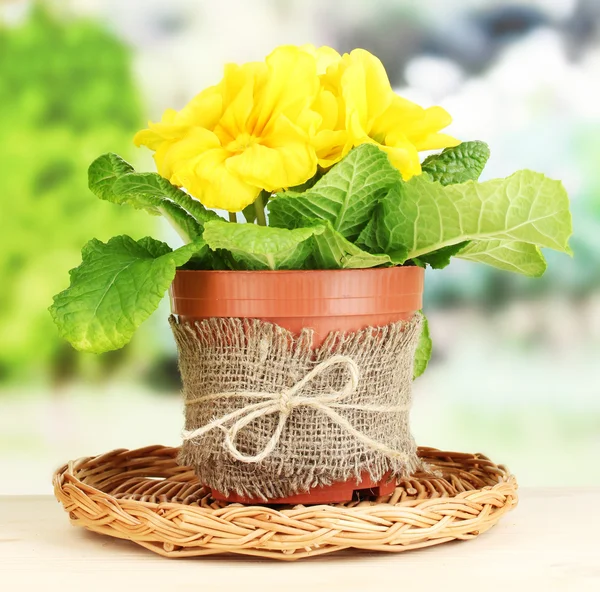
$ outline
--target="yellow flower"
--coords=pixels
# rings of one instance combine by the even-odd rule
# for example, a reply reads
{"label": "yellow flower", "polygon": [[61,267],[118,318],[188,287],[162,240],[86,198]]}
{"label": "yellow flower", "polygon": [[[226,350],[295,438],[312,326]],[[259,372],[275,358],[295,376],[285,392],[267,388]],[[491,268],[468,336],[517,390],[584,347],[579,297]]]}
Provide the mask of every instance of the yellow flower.
{"label": "yellow flower", "polygon": [[153,149],[158,172],[173,183],[186,189],[208,207],[239,211],[254,201],[263,189],[270,192],[304,183],[316,173],[317,164],[327,169],[343,158],[353,147],[363,143],[374,143],[384,150],[406,180],[421,172],[419,151],[458,145],[458,140],[439,132],[452,121],[447,112],[440,107],[423,108],[395,94],[392,90],[384,67],[376,57],[364,50],[356,50],[342,56],[331,48],[306,45],[301,47],[285,46],[277,48],[262,62],[226,66],[222,81],[200,93],[180,111],[167,110],[159,122],[136,134],[135,143]]}
{"label": "yellow flower", "polygon": [[376,144],[387,153],[393,165],[397,167],[405,180],[421,173],[419,151],[455,146],[461,142],[450,136],[438,132],[451,123],[450,115],[441,107],[424,108],[395,94],[391,87],[385,70],[380,60],[365,50],[357,49],[348,54],[344,54],[338,61],[331,61],[321,79],[323,90],[313,108],[322,116],[323,123],[313,140],[321,166],[328,166],[344,157],[352,147],[365,143]]}
{"label": "yellow flower", "polygon": [[272,52],[263,63],[249,63],[242,66],[231,64],[226,66],[223,80],[217,85],[202,92],[180,111],[166,110],[160,123],[150,123],[149,128],[138,133],[134,139],[137,145],[144,145],[155,151],[154,156],[160,174],[186,189],[206,206],[225,209],[231,212],[239,211],[254,201],[262,189],[272,191],[301,184],[316,173],[317,157],[310,140],[321,118],[310,107],[320,89],[316,57],[296,47],[283,46]]}

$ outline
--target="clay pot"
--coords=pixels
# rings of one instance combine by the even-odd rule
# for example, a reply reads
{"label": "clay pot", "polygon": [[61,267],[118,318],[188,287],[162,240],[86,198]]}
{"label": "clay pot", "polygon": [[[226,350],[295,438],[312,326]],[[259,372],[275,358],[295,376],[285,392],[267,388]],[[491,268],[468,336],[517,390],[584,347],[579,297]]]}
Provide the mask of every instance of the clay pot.
{"label": "clay pot", "polygon": [[[314,329],[313,347],[319,347],[331,331],[348,332],[410,319],[414,313],[422,308],[424,269],[414,266],[374,269],[267,271],[201,271],[179,270],[171,287],[170,296],[172,312],[184,321],[191,322],[216,317],[256,318],[276,324],[296,334],[306,327]],[[383,495],[393,490],[395,484],[386,479],[374,484],[364,475],[362,482],[357,484],[355,480],[318,488],[293,496],[269,501],[273,503],[329,503],[349,501],[355,490],[370,489]],[[235,502],[254,503],[259,502],[236,495],[225,496],[213,490],[214,498]]]}
{"label": "clay pot", "polygon": [[383,326],[396,321],[409,319],[414,312],[422,308],[422,299],[424,270],[417,266],[378,269],[271,271],[178,271],[170,291],[172,312],[187,321],[194,321],[212,317],[256,318],[280,325],[294,333],[299,333],[306,326],[315,330],[314,346],[319,347],[330,331],[355,331],[371,326]]}

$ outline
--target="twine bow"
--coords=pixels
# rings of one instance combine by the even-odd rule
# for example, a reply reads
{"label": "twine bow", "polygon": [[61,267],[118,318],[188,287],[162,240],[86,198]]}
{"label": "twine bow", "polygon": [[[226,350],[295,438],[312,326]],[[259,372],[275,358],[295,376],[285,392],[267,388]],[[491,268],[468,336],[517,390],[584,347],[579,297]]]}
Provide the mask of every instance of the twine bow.
{"label": "twine bow", "polygon": [[[406,461],[407,455],[372,439],[354,428],[347,419],[334,410],[338,408],[378,412],[395,412],[406,410],[408,406],[387,406],[351,404],[342,402],[356,390],[360,377],[360,371],[356,363],[352,358],[342,355],[336,355],[317,365],[292,387],[281,392],[271,393],[248,391],[215,393],[187,401],[185,405],[193,405],[219,399],[238,398],[259,399],[263,400],[251,404],[213,420],[207,424],[191,431],[184,430],[182,436],[184,440],[192,440],[216,428],[222,429],[225,434],[224,444],[234,458],[244,463],[258,463],[272,454],[280,439],[288,419],[293,410],[300,407],[309,407],[324,413],[335,423],[368,447],[380,451],[388,456]],[[235,443],[238,432],[257,418],[279,413],[278,424],[275,431],[263,449],[255,455],[246,455],[240,452]],[[343,365],[349,373],[349,378],[341,391],[310,396],[298,394],[308,382],[326,370],[336,365]]]}

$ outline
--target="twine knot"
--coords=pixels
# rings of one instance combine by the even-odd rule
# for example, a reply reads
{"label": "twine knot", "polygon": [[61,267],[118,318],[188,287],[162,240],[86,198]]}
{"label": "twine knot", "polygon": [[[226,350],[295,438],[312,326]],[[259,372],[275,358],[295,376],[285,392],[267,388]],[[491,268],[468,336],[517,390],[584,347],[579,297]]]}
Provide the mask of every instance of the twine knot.
{"label": "twine knot", "polygon": [[[394,412],[407,410],[407,405],[387,406],[352,404],[343,401],[355,392],[360,380],[360,371],[356,363],[352,358],[342,355],[335,355],[317,365],[293,386],[280,392],[271,393],[248,391],[215,393],[186,401],[186,405],[194,405],[219,399],[240,398],[259,399],[259,401],[215,419],[205,425],[190,431],[184,429],[182,436],[185,441],[195,439],[216,428],[223,429],[225,446],[234,458],[244,463],[257,463],[270,456],[277,446],[289,417],[296,407],[311,407],[323,413],[365,445],[391,457],[406,460],[407,454],[393,449],[370,438],[357,430],[341,415],[334,409],[341,408],[378,412]],[[279,414],[278,424],[272,436],[262,450],[255,455],[246,455],[240,452],[235,443],[238,432],[256,419],[275,413]],[[341,391],[307,396],[299,394],[306,384],[326,370],[337,365],[343,366],[348,372],[348,380]]]}
{"label": "twine knot", "polygon": [[279,408],[281,413],[284,414],[289,415],[297,405],[289,391],[285,391],[280,394],[279,401]]}

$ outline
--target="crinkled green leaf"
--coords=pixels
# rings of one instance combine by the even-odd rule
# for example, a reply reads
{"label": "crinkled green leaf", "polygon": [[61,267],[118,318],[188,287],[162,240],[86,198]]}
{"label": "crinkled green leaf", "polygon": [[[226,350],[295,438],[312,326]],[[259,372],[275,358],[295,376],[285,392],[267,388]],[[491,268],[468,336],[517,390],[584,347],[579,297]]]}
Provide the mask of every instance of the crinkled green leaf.
{"label": "crinkled green leaf", "polygon": [[342,234],[333,229],[330,223],[321,221],[319,223],[325,231],[314,236],[312,241],[314,245],[313,259],[316,269],[343,269],[368,268],[391,264],[390,256],[383,254],[371,254],[361,249],[356,245],[344,238]]}
{"label": "crinkled green leaf", "polygon": [[238,269],[259,270],[294,269],[301,269],[312,252],[312,244],[309,240],[313,235],[321,233],[324,229],[320,227],[301,228],[292,230],[249,224],[230,223],[223,221],[210,221],[205,224],[203,238],[208,246],[213,250],[222,249],[230,252],[233,259],[238,265]]}
{"label": "crinkled green leaf", "polygon": [[380,251],[377,241],[376,231],[377,227],[377,210],[380,206],[378,205],[371,218],[360,234],[355,243],[359,247],[363,248],[369,252],[376,253]]}
{"label": "crinkled green leaf", "polygon": [[225,270],[236,269],[235,265],[230,264],[231,254],[223,250],[213,251],[207,248],[195,255],[184,265],[180,268],[187,270]]}
{"label": "crinkled green leaf", "polygon": [[201,234],[202,224],[207,220],[219,219],[217,214],[203,207],[200,203],[156,173],[136,173],[133,168],[116,154],[108,153],[97,158],[89,167],[88,176],[89,187],[99,198],[120,205],[127,205],[144,210],[153,215],[163,215],[174,227],[185,242],[191,242]]}
{"label": "crinkled green leaf", "polygon": [[477,180],[484,168],[490,154],[489,145],[479,141],[462,142],[456,147],[447,148],[439,154],[430,156],[423,161],[422,166],[423,172],[429,174],[433,180],[444,185],[462,183],[471,180]]}
{"label": "crinkled green leaf", "polygon": [[112,188],[116,197],[133,204],[141,197],[154,197],[162,200],[167,199],[181,207],[195,218],[197,222],[202,223],[220,218],[215,212],[207,209],[198,201],[157,173],[129,173],[117,179]]}
{"label": "crinkled green leaf", "polygon": [[415,259],[465,241],[485,241],[496,240],[524,242],[569,253],[568,240],[572,232],[568,196],[562,184],[539,173],[522,170],[505,179],[496,179],[482,183],[471,181],[462,184],[443,186],[432,181],[423,175],[415,177],[401,186],[400,191],[389,193],[381,203],[377,216],[375,233],[379,247],[388,254],[407,248],[407,259]]}
{"label": "crinkled green leaf", "polygon": [[377,205],[372,217],[357,239],[356,244],[359,247],[372,254],[386,254],[389,258],[392,264],[402,264],[406,262],[408,253],[408,248],[403,245],[391,242],[392,236],[381,230],[383,211],[383,204],[388,203],[398,204],[401,200],[401,192],[402,185],[397,185],[390,189]]}
{"label": "crinkled green leaf", "polygon": [[500,269],[514,272],[533,277],[538,277],[544,274],[547,264],[545,259],[539,248],[535,245],[519,241],[503,240],[473,241],[459,251],[456,257],[467,260],[487,264]]}
{"label": "crinkled green leaf", "polygon": [[70,286],[55,297],[50,311],[61,336],[70,342],[75,349],[95,353],[100,353],[120,348],[129,342],[136,329],[154,312],[174,278],[176,269],[206,247],[200,239],[174,251],[166,244],[149,237],[136,241],[127,236],[117,236],[105,243],[95,239],[87,243],[82,251],[82,263],[70,272]]}
{"label": "crinkled green leaf", "polygon": [[114,197],[112,187],[117,179],[126,174],[134,172],[134,168],[117,154],[112,153],[108,153],[100,156],[93,161],[88,170],[88,185],[91,191],[99,198],[108,201],[114,201]]}
{"label": "crinkled green leaf", "polygon": [[330,223],[333,229],[349,240],[355,240],[369,220],[380,196],[388,189],[401,181],[400,174],[390,163],[385,153],[372,144],[364,144],[353,149],[344,159],[325,174],[314,186],[303,193],[292,191],[280,193],[269,203],[269,221],[272,226],[291,229],[309,224],[313,220],[323,220]]}
{"label": "crinkled green leaf", "polygon": [[422,330],[416,350],[414,361],[413,377],[416,378],[422,375],[426,369],[431,357],[432,347],[432,341],[430,336],[427,318],[423,314]]}

